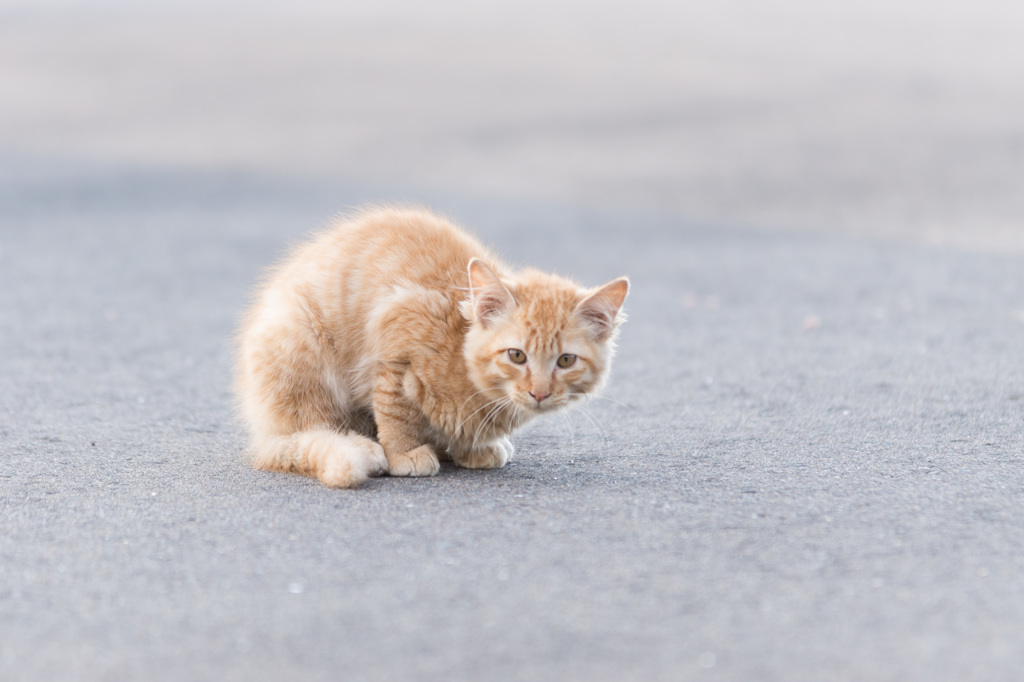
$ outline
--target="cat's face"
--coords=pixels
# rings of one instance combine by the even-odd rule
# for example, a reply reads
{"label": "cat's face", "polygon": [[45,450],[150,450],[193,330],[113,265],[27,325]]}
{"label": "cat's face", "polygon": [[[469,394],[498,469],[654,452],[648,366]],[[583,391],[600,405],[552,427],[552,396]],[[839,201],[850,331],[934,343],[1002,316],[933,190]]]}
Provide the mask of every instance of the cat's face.
{"label": "cat's face", "polygon": [[465,354],[471,378],[478,388],[503,397],[528,414],[536,414],[556,409],[600,388],[606,379],[614,348],[614,337],[622,316],[619,311],[628,290],[628,280],[621,278],[595,290],[582,289],[562,278],[533,271],[523,273],[513,280],[504,281],[479,260],[470,263],[471,297],[463,307],[472,324],[466,339]]}

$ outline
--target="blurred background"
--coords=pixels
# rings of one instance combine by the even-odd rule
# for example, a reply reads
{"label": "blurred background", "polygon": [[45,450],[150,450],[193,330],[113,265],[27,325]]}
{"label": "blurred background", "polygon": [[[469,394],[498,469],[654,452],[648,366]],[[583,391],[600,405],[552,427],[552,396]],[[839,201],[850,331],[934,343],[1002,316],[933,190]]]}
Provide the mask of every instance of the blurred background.
{"label": "blurred background", "polygon": [[[716,0],[547,2],[0,0],[0,520],[0,680],[113,679],[178,680],[350,679],[753,680],[1018,680],[1024,665],[1024,534],[1020,524],[1024,482],[1024,8],[1022,0]],[[635,284],[607,399],[519,433],[516,460],[499,472],[446,471],[431,480],[376,479],[359,491],[328,491],[314,480],[256,472],[243,464],[245,437],[232,415],[232,331],[260,270],[333,213],[366,201],[423,202],[471,228],[510,262],[557,270],[592,285],[627,273]]]}
{"label": "blurred background", "polygon": [[9,184],[54,173],[88,175],[92,169],[222,173],[359,187],[352,200],[436,200],[436,196],[537,202],[622,211],[625,216],[664,213],[694,221],[791,230],[826,231],[985,250],[1024,250],[1024,6],[1014,0],[773,0],[587,2],[351,1],[237,1],[0,0],[0,169]]}

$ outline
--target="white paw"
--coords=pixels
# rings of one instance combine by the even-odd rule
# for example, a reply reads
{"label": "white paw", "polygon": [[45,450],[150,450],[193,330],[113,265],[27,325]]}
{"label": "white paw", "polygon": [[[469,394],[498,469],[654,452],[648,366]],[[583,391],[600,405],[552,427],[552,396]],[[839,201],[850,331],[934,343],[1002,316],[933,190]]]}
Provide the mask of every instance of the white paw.
{"label": "white paw", "polygon": [[502,449],[504,457],[501,465],[504,466],[507,462],[511,460],[515,450],[512,441],[507,437],[503,437],[496,445]]}
{"label": "white paw", "polygon": [[465,468],[482,469],[500,468],[506,465],[514,453],[514,448],[509,438],[503,438],[498,441],[475,449],[457,459],[457,464]]}
{"label": "white paw", "polygon": [[389,464],[382,446],[378,443],[373,441],[369,441],[369,447],[368,460],[370,463],[369,476],[381,476],[389,473]]}
{"label": "white paw", "polygon": [[358,486],[365,478],[360,473],[346,453],[338,453],[327,455],[323,460],[322,467],[318,476],[322,483],[330,487],[339,487],[344,488]]}
{"label": "white paw", "polygon": [[387,471],[387,463],[382,446],[367,437],[351,434],[345,435],[331,434],[315,443],[320,451],[315,453],[319,461],[318,478],[325,484],[331,487],[341,487],[345,488],[357,486],[371,476],[381,475]]}
{"label": "white paw", "polygon": [[388,458],[388,474],[392,476],[432,476],[437,474],[440,469],[439,461],[431,445],[422,445],[404,454],[392,455]]}

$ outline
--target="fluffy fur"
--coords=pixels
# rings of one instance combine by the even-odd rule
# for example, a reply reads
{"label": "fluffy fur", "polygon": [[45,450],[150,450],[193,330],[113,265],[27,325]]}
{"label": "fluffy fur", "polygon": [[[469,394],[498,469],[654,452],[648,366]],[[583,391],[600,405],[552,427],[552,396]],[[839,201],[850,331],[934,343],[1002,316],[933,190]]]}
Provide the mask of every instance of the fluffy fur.
{"label": "fluffy fur", "polygon": [[473,239],[446,220],[422,210],[377,209],[340,222],[301,247],[272,272],[247,315],[240,334],[237,387],[241,413],[251,433],[253,464],[260,469],[295,472],[315,477],[332,487],[353,487],[374,475],[421,476],[437,474],[441,457],[470,468],[504,467],[514,449],[507,435],[531,418],[564,406],[601,387],[607,376],[629,281],[623,277],[597,289],[585,289],[564,278],[531,270],[513,273]]}

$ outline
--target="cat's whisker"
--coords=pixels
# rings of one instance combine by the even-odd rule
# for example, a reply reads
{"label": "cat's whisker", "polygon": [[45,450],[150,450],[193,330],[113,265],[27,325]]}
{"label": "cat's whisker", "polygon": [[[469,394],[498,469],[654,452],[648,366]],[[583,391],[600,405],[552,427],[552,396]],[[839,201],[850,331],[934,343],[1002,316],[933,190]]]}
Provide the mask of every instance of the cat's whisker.
{"label": "cat's whisker", "polygon": [[477,434],[474,438],[474,446],[475,446],[480,435],[482,435],[483,429],[487,426],[489,422],[497,418],[497,417],[508,405],[512,404],[512,399],[506,396],[503,401],[494,407],[487,415],[482,422]]}
{"label": "cat's whisker", "polygon": [[476,445],[480,435],[487,425],[491,418],[495,416],[511,402],[510,398],[506,396],[502,396],[485,404],[476,410],[463,423],[476,414],[477,414],[485,409],[489,409],[474,430],[474,435],[472,441],[474,448]]}
{"label": "cat's whisker", "polygon": [[474,416],[480,412],[495,404],[508,399],[505,395],[498,398],[487,402],[475,410],[462,420],[462,422],[456,427],[455,432],[456,434],[461,433],[463,426]]}
{"label": "cat's whisker", "polygon": [[463,407],[468,401],[477,396],[487,392],[490,389],[484,389],[478,390],[472,393],[461,403]]}
{"label": "cat's whisker", "polygon": [[465,408],[466,404],[475,397],[484,393],[488,392],[489,389],[483,389],[475,392],[470,395],[463,401],[459,407],[460,411]]}
{"label": "cat's whisker", "polygon": [[585,397],[591,400],[605,400],[630,410],[635,409],[634,407],[620,401],[601,395],[588,394],[586,393],[580,392],[569,394],[574,396],[576,395]]}
{"label": "cat's whisker", "polygon": [[568,415],[564,412],[558,412],[559,416],[566,427],[569,433],[570,442],[574,444],[575,442],[575,429]]}
{"label": "cat's whisker", "polygon": [[509,408],[509,407],[515,405],[511,397],[509,397],[494,411],[489,420],[493,426],[494,425],[503,412]]}
{"label": "cat's whisker", "polygon": [[[468,466],[502,466],[510,453],[501,440],[535,417],[559,410],[568,401],[586,397],[581,387],[601,383],[610,363],[630,281],[623,277],[596,288],[584,288],[565,278],[532,270],[516,272],[493,257],[480,243],[447,220],[424,210],[383,207],[358,211],[298,249],[267,277],[240,333],[238,389],[243,415],[253,435],[253,463],[261,468],[304,473],[335,487],[356,487],[371,475],[426,476],[440,471],[436,451],[444,448],[461,456],[473,448],[481,451],[456,462]],[[573,443],[577,428],[572,415],[559,414]],[[585,411],[585,416],[603,432],[600,422]],[[342,425],[354,433],[337,433]]]}
{"label": "cat's whisker", "polygon": [[525,414],[523,409],[519,404],[514,403],[511,405],[514,425],[517,427],[526,421],[530,416]]}
{"label": "cat's whisker", "polygon": [[590,421],[600,432],[603,438],[607,440],[608,436],[607,432],[598,420],[584,408],[583,403],[577,403],[572,406],[573,411],[578,411]]}

